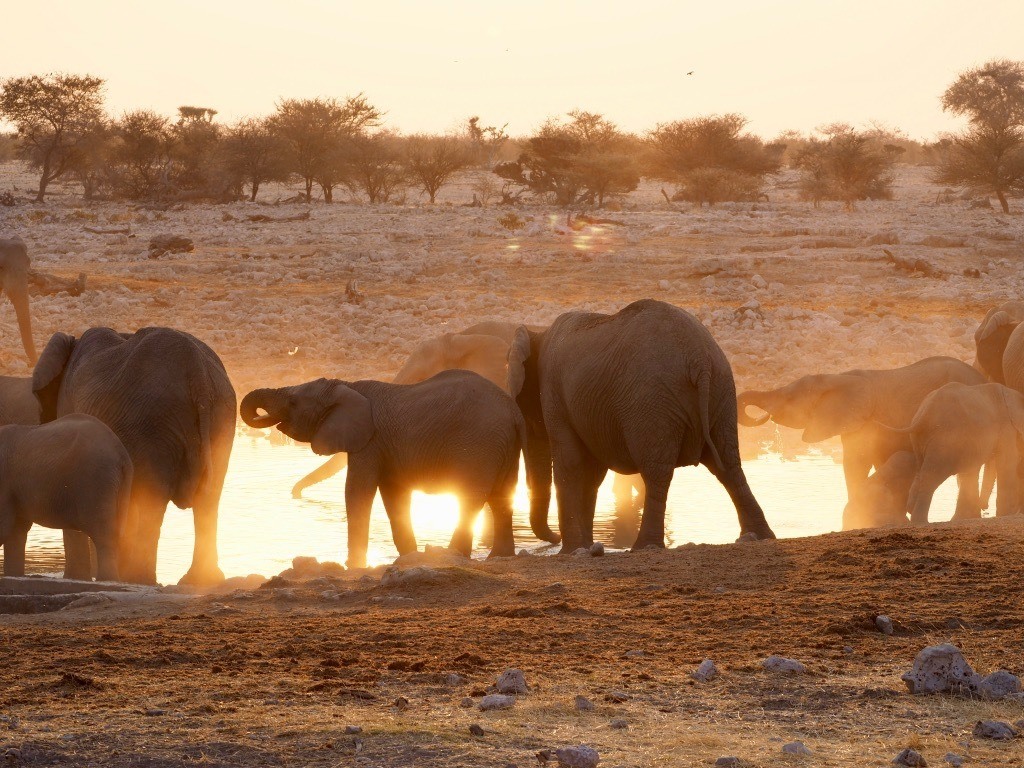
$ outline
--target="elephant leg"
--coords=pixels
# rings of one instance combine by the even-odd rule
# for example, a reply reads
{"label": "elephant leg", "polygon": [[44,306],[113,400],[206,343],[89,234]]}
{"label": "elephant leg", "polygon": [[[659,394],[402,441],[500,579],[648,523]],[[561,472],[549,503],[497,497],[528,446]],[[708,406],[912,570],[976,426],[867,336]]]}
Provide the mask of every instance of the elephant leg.
{"label": "elephant leg", "polygon": [[843,469],[848,497],[848,501],[856,501],[865,485],[873,464],[873,460],[844,439],[843,444]]}
{"label": "elephant leg", "polygon": [[997,517],[1015,514],[1020,511],[1020,483],[1018,475],[1018,452],[1015,438],[1004,443],[996,458],[997,489],[996,500],[996,513]]}
{"label": "elephant leg", "polygon": [[29,527],[20,526],[11,530],[9,534],[3,543],[4,555],[4,576],[25,576],[25,556],[27,537]]}
{"label": "elephant leg", "polygon": [[[492,514],[483,514],[480,536],[480,545],[483,547],[494,547],[496,533],[495,526],[495,521]],[[474,522],[476,516],[474,514]],[[472,529],[470,531],[472,535]]]}
{"label": "elephant leg", "polygon": [[97,581],[119,581],[118,554],[118,543],[116,534],[105,532],[91,537],[95,547],[97,566]]}
{"label": "elephant leg", "polygon": [[630,475],[629,478],[633,487],[637,493],[635,501],[635,508],[639,511],[645,507],[646,487],[644,480],[640,474]]}
{"label": "elephant leg", "polygon": [[65,554],[65,563],[64,578],[69,579],[89,581],[93,576],[92,552],[89,536],[81,531],[70,529],[62,529]]}
{"label": "elephant leg", "polygon": [[190,584],[198,586],[209,586],[224,581],[225,576],[219,565],[219,559],[217,539],[221,488],[207,489],[196,497],[193,505],[194,535],[194,546],[192,563],[186,574],[179,580],[179,584]]}
{"label": "elephant leg", "polygon": [[561,554],[570,554],[580,547],[588,546],[593,542],[592,532],[594,512],[599,485],[607,470],[600,467],[575,435],[567,434],[564,439],[552,439],[552,445],[558,445],[553,464],[559,523],[562,540]]}
{"label": "elephant leg", "polygon": [[494,536],[493,545],[488,557],[506,557],[515,555],[515,546],[513,530],[513,506],[511,497],[505,494],[500,494],[489,499],[488,503],[493,521]]}
{"label": "elephant leg", "polygon": [[459,496],[459,520],[456,528],[449,543],[449,548],[469,557],[472,553],[474,542],[474,534],[473,529],[478,515],[483,505],[483,501],[475,497],[471,498]]}
{"label": "elephant leg", "polygon": [[911,523],[915,525],[921,525],[928,523],[928,514],[934,493],[939,486],[949,475],[928,466],[926,460],[915,477],[908,498],[908,510],[910,514]]}
{"label": "elephant leg", "polygon": [[349,471],[346,483],[346,505],[348,557],[346,563],[349,568],[365,568],[367,563],[366,557],[368,548],[370,515],[373,500],[377,490],[376,478],[370,474]]}
{"label": "elephant leg", "polygon": [[139,484],[134,484],[132,491],[131,510],[129,517],[131,522],[121,544],[121,553],[120,575],[125,582],[144,584],[157,584],[156,575],[157,553],[161,527],[166,508],[170,500],[168,493],[146,488]]}
{"label": "elephant leg", "polygon": [[615,474],[613,481],[613,493],[615,497],[615,515],[613,523],[613,545],[617,547],[628,547],[634,542],[638,533],[640,522],[640,510],[642,506],[639,498],[633,498],[633,490],[637,485],[644,487],[639,475],[626,476]]}
{"label": "elephant leg", "polygon": [[388,516],[395,545],[400,555],[404,555],[417,551],[417,544],[411,521],[411,490],[388,484],[380,487],[381,498]]}
{"label": "elephant leg", "polygon": [[977,519],[981,517],[981,510],[982,506],[979,491],[979,475],[981,471],[981,465],[957,475],[958,485],[958,496],[953,520]]}
{"label": "elephant leg", "polygon": [[650,547],[664,548],[665,544],[665,516],[668,490],[674,473],[674,466],[670,464],[652,464],[641,467],[641,474],[646,486],[646,503],[642,516],[639,532],[632,549],[635,551]]}

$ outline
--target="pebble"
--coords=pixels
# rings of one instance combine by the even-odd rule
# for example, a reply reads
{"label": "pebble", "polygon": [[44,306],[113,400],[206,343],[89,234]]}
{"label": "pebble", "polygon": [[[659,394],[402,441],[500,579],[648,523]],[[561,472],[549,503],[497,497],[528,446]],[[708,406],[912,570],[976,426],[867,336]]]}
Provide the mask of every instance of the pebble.
{"label": "pebble", "polygon": [[893,764],[905,766],[908,768],[925,768],[927,762],[923,756],[915,750],[911,748],[907,748],[898,754],[892,761]]}
{"label": "pebble", "polygon": [[350,725],[345,727],[345,734],[349,735],[353,735],[361,733],[363,729],[360,726]]}
{"label": "pebble", "polygon": [[631,697],[628,693],[621,691],[612,691],[605,695],[606,700],[616,703],[622,703],[629,700]]}
{"label": "pebble", "polygon": [[503,694],[524,694],[528,692],[528,688],[524,673],[518,669],[510,669],[503,672],[498,676],[496,686],[498,693]]}
{"label": "pebble", "polygon": [[472,698],[468,697],[464,697],[460,703],[460,707],[465,708],[470,708],[474,706],[474,702]]}
{"label": "pebble", "polygon": [[842,650],[844,654],[848,655],[852,655],[855,651],[854,647],[850,646],[846,645],[848,646],[844,646]]}
{"label": "pebble", "polygon": [[146,716],[151,717],[163,716],[167,714],[167,710],[158,708],[149,708],[144,710],[143,714]]}
{"label": "pebble", "polygon": [[892,635],[894,630],[893,623],[890,617],[883,615],[878,615],[875,619],[875,626],[880,632],[886,635]]}
{"label": "pebble", "polygon": [[724,756],[717,758],[715,765],[721,768],[736,768],[741,765],[742,761],[738,757],[732,756]]}
{"label": "pebble", "polygon": [[954,767],[952,768],[959,768],[963,765],[964,761],[963,757],[957,754],[953,753],[947,753],[944,757],[944,761],[948,763]]}
{"label": "pebble", "polygon": [[589,547],[589,552],[592,557],[602,557],[605,553],[605,545],[601,542],[595,542]]}
{"label": "pebble", "polygon": [[972,732],[974,736],[994,740],[1012,740],[1018,735],[1015,729],[1007,723],[1000,721],[986,720],[988,721],[978,721],[975,725]]}
{"label": "pebble", "polygon": [[791,674],[803,674],[807,672],[806,666],[797,660],[773,655],[766,658],[762,663],[762,667],[767,671]]}
{"label": "pebble", "polygon": [[560,765],[569,768],[596,768],[599,762],[599,755],[596,750],[588,746],[580,745],[581,746],[567,747],[556,749],[554,755]]}
{"label": "pebble", "polygon": [[511,708],[515,703],[515,699],[513,696],[501,694],[489,694],[482,698],[478,706],[481,711],[487,711],[505,709]]}
{"label": "pebble", "polygon": [[796,741],[786,744],[782,748],[782,752],[786,754],[805,756],[809,756],[813,754],[811,750],[801,741]]}
{"label": "pebble", "polygon": [[593,711],[595,707],[594,703],[582,695],[577,695],[574,700],[575,709],[579,711]]}
{"label": "pebble", "polygon": [[610,721],[610,728],[620,730],[628,729],[628,724],[626,720],[621,718],[617,718]]}
{"label": "pebble", "polygon": [[590,552],[589,548],[584,547],[580,547],[573,551],[573,556],[589,556]]}
{"label": "pebble", "polygon": [[693,679],[699,682],[706,682],[717,676],[719,672],[718,668],[712,660],[706,658],[690,676]]}
{"label": "pebble", "polygon": [[469,730],[470,734],[476,737],[484,737],[485,733],[482,727],[474,723],[469,726]]}
{"label": "pebble", "polygon": [[451,686],[457,686],[462,685],[468,682],[466,678],[456,673],[449,673],[444,677],[445,684]]}

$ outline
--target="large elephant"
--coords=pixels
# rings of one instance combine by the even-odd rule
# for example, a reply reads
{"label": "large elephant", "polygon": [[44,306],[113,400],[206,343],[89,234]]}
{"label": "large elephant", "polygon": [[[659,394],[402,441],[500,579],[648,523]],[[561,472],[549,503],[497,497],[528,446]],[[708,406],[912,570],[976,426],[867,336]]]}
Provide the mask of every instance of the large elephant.
{"label": "large elephant", "polygon": [[[969,386],[951,382],[932,392],[925,398],[908,428],[889,430],[911,440],[916,459],[916,467],[906,506],[914,524],[926,523],[932,497],[939,485],[952,475],[971,474],[976,477],[982,465],[986,465],[986,475],[995,478],[997,517],[1021,512],[1018,471],[1019,443],[1024,437],[1024,395],[1000,384],[992,383]],[[976,483],[960,490],[972,494],[979,510],[978,487]],[[986,496],[992,482],[986,477]]]}
{"label": "large elephant", "polygon": [[[129,532],[122,546],[121,577],[129,581],[155,584],[158,537],[167,505],[171,501],[181,509],[194,509],[195,543],[192,564],[182,583],[207,584],[223,580],[217,556],[217,521],[219,504],[234,436],[236,397],[220,358],[205,344],[187,333],[168,328],[154,327],[123,335],[108,328],[90,328],[78,338],[62,333],[53,334],[33,373],[33,389],[40,403],[43,423],[70,413],[87,413],[101,420],[121,439],[134,464]],[[81,537],[65,534],[65,554],[71,573],[88,572],[88,549]]]}
{"label": "large elephant", "polygon": [[898,451],[892,455],[868,477],[856,500],[849,501],[843,511],[843,520],[851,527],[861,527],[868,528],[888,526],[908,525],[907,504],[911,486],[917,471],[917,459],[912,451]]}
{"label": "large elephant", "polygon": [[[957,382],[970,385],[984,383],[984,375],[969,365],[951,357],[932,357],[904,367],[888,370],[852,370],[843,373],[808,375],[775,390],[742,392],[738,399],[739,423],[745,426],[759,426],[771,419],[780,425],[803,430],[803,441],[813,443],[840,435],[843,448],[843,466],[850,511],[858,508],[860,494],[872,468],[880,468],[895,452],[912,450],[909,436],[894,434],[882,428],[878,422],[900,428],[908,426],[921,403],[928,394],[944,384]],[[977,502],[977,473],[972,477],[962,475],[958,516],[977,516],[980,512]],[[863,521],[844,518],[843,529],[862,527]],[[751,405],[766,412],[756,419],[746,413]]]}
{"label": "large elephant", "polygon": [[28,277],[30,262],[26,245],[20,237],[15,236],[11,238],[0,238],[0,288],[9,298],[14,307],[23,347],[30,363],[35,364],[38,356],[33,338],[28,293]]}
{"label": "large elephant", "polygon": [[40,423],[40,407],[32,389],[32,377],[22,377],[0,376],[0,426],[12,424],[33,425]]}
{"label": "large elephant", "polygon": [[240,409],[242,419],[253,428],[275,427],[293,439],[308,443],[319,456],[345,451],[350,458],[345,493],[348,534],[348,566],[365,567],[371,506],[378,488],[390,521],[395,544],[400,554],[412,553],[417,547],[409,513],[413,489],[433,493],[453,490],[460,500],[460,523],[450,545],[468,555],[472,548],[472,523],[485,502],[491,507],[496,538],[490,555],[513,555],[512,500],[518,477],[519,457],[525,437],[525,424],[514,402],[505,392],[475,373],[463,370],[446,371],[418,384],[406,386],[376,381],[346,382],[327,378],[289,387],[253,390],[243,398]]}
{"label": "large elephant", "polygon": [[74,531],[91,539],[96,549],[99,580],[115,582],[118,578],[119,542],[127,522],[132,480],[132,463],[127,451],[113,432],[99,420],[85,414],[72,414],[43,425],[10,425],[0,428],[0,543],[4,548],[4,576],[24,576],[26,537],[33,524]]}
{"label": "large elephant", "polygon": [[665,544],[665,512],[668,491],[675,467],[704,464],[726,488],[737,510],[742,534],[775,538],[747,483],[740,462],[736,422],[735,387],[729,362],[706,328],[688,312],[657,300],[640,300],[611,315],[581,312],[564,313],[543,333],[520,327],[509,351],[509,390],[517,399],[528,426],[527,458],[528,480],[533,488],[550,484],[550,470],[553,466],[563,553],[592,543],[597,490],[609,469],[622,474],[641,474],[647,487],[646,503],[634,549]]}
{"label": "large elephant", "polygon": [[975,336],[977,355],[977,363],[991,381],[1003,384],[1024,393],[1024,301],[1009,301],[989,311],[977,330]]}

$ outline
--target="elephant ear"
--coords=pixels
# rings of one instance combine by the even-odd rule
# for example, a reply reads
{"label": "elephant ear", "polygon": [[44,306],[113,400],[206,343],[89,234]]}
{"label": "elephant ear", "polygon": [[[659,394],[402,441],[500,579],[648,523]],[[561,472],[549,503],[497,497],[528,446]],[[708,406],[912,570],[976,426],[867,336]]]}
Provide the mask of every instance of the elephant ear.
{"label": "elephant ear", "polygon": [[839,375],[829,382],[815,405],[809,422],[802,435],[804,441],[810,443],[819,442],[831,437],[858,430],[871,421],[874,405],[867,383],[858,376]]}
{"label": "elephant ear", "polygon": [[520,326],[516,331],[509,349],[507,361],[508,366],[507,381],[507,388],[511,396],[515,399],[521,393],[526,377],[526,362],[530,358],[532,349],[530,334],[526,326]]}
{"label": "elephant ear", "polygon": [[311,442],[312,451],[319,455],[331,455],[342,452],[353,453],[365,448],[372,438],[375,432],[372,407],[369,399],[343,383],[339,383],[334,386],[333,396],[327,405],[326,414],[317,427]]}
{"label": "elephant ear", "polygon": [[975,334],[976,350],[976,363],[991,381],[1004,384],[1003,357],[1007,342],[1013,332],[1020,322],[1008,312],[1001,309],[989,311]]}
{"label": "elephant ear", "polygon": [[480,334],[453,334],[448,338],[446,367],[472,371],[488,379],[500,387],[505,388],[507,384],[507,359],[509,347],[503,340],[495,336]]}
{"label": "elephant ear", "polygon": [[69,334],[57,332],[49,340],[33,371],[32,380],[32,389],[42,408],[42,422],[50,421],[56,418],[56,402],[65,369],[73,350],[75,338]]}

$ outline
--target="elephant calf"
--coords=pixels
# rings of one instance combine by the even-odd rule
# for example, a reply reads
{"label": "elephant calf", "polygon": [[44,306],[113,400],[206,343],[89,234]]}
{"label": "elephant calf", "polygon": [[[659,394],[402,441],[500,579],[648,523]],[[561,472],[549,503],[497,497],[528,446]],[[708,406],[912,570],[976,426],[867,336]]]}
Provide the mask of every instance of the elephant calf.
{"label": "elephant calf", "polygon": [[897,451],[865,481],[861,492],[856,499],[849,501],[843,511],[843,530],[908,524],[906,511],[911,486],[918,468],[916,455],[911,451]]}
{"label": "elephant calf", "polygon": [[95,545],[99,580],[118,581],[118,547],[127,518],[133,468],[128,452],[113,432],[95,417],[75,413],[41,426],[10,425],[0,428],[0,542],[4,547],[4,576],[24,576],[26,536],[33,523],[52,528],[77,530],[89,536]]}
{"label": "elephant calf", "polygon": [[401,385],[376,381],[347,382],[331,379],[320,379],[295,386],[251,391],[241,402],[241,419],[256,429],[274,426],[297,441],[308,442],[318,455],[348,452],[349,464],[345,493],[348,527],[349,567],[365,567],[371,506],[378,488],[389,518],[395,543],[400,555],[417,550],[410,516],[411,492],[418,489],[429,493],[454,492],[460,500],[460,523],[450,545],[468,555],[472,547],[472,522],[485,502],[490,506],[494,520],[495,541],[490,556],[513,555],[512,498],[517,481],[520,452],[525,441],[525,423],[513,400],[497,386],[469,370],[450,370],[417,384]]}
{"label": "elephant calf", "polygon": [[[1024,437],[1024,395],[999,384],[965,385],[951,382],[925,397],[909,428],[891,431],[909,435],[916,455],[917,467],[909,493],[907,508],[914,524],[926,523],[932,497],[939,485],[952,475],[966,472],[976,476],[982,465],[986,465],[986,476],[994,476],[997,483],[997,515],[1002,516],[1020,511],[1018,467],[1018,441]],[[977,482],[959,490],[973,495],[973,507],[981,510]]]}

